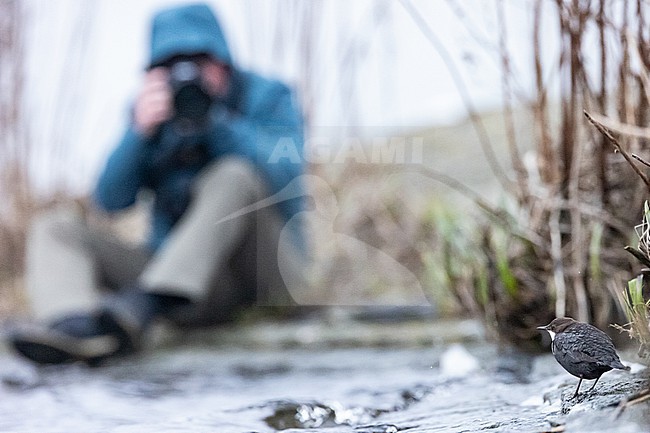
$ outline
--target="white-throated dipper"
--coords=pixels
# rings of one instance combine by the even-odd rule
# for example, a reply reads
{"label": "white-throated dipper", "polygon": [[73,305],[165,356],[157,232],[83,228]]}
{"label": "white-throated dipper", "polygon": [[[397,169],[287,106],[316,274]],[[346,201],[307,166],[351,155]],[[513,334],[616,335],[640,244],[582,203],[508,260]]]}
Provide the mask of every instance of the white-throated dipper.
{"label": "white-throated dipper", "polygon": [[548,331],[552,340],[551,347],[555,358],[566,371],[580,379],[573,398],[577,397],[583,379],[596,380],[589,391],[595,387],[602,374],[613,369],[629,370],[630,368],[622,364],[617,354],[611,338],[601,330],[589,324],[577,321],[567,316],[555,319],[545,326],[541,326],[536,329]]}

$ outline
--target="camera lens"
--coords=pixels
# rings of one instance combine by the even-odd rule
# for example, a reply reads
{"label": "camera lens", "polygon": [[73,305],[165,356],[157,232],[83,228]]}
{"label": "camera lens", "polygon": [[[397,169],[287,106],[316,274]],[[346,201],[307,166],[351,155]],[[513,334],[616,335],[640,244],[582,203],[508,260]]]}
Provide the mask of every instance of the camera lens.
{"label": "camera lens", "polygon": [[174,107],[177,118],[182,120],[200,124],[206,121],[212,102],[212,98],[203,87],[200,67],[196,63],[189,61],[182,61],[174,64],[170,69],[170,82],[174,95]]}

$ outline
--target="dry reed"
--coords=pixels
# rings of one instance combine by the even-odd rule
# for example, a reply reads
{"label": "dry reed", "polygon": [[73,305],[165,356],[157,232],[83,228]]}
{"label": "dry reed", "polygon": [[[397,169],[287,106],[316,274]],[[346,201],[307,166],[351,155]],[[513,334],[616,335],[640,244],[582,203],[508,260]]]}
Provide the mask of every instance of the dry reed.
{"label": "dry reed", "polygon": [[[72,199],[67,185],[71,163],[78,159],[70,145],[71,138],[77,131],[75,124],[79,107],[75,99],[86,54],[87,43],[92,21],[92,2],[84,2],[77,12],[81,19],[77,20],[69,46],[61,53],[63,69],[57,97],[58,109],[49,113],[53,120],[51,129],[42,130],[43,119],[34,118],[34,95],[30,93],[30,67],[37,67],[44,72],[35,79],[50,80],[50,68],[58,65],[30,65],[28,49],[32,46],[36,22],[35,16],[41,7],[46,8],[53,5],[28,3],[18,0],[2,0],[0,4],[0,196],[4,197],[0,209],[0,319],[5,318],[23,307],[22,277],[26,230],[32,215],[41,209],[53,203]],[[45,155],[51,155],[45,172],[35,172],[35,161]],[[37,184],[47,184],[47,195],[38,190]]]}
{"label": "dry reed", "polygon": [[[515,101],[511,83],[510,55],[506,46],[507,29],[503,2],[495,1],[499,38],[499,56],[502,69],[503,109],[512,170],[506,174],[494,163],[489,164],[515,206],[502,211],[508,216],[482,226],[481,268],[467,268],[474,273],[475,297],[489,328],[500,338],[523,347],[534,347],[539,338],[533,328],[555,316],[570,315],[603,327],[624,317],[624,308],[617,302],[634,265],[622,252],[648,190],[633,171],[625,169],[626,160],[648,151],[648,135],[637,127],[636,134],[619,145],[616,154],[610,143],[613,138],[594,133],[582,119],[583,110],[600,113],[612,122],[630,129],[647,121],[649,103],[648,68],[649,36],[645,28],[648,5],[644,2],[533,0],[525,3],[533,18],[530,39],[533,62],[535,96],[531,100],[522,98]],[[536,132],[534,143],[536,165],[525,168],[519,150],[522,146],[514,132],[512,113],[514,105],[528,107],[533,115]],[[560,34],[557,66],[542,62],[543,32],[552,23]],[[427,21],[408,0],[401,2],[440,54],[444,53]],[[466,107],[473,122],[481,123],[470,102]],[[551,79],[560,83],[560,97],[553,92]],[[645,180],[644,168],[635,168],[638,176]],[[459,92],[464,93],[464,83],[458,82]],[[478,123],[475,127],[480,136],[483,127]],[[491,161],[491,150],[486,150],[487,160]],[[456,66],[449,64],[452,74]]]}

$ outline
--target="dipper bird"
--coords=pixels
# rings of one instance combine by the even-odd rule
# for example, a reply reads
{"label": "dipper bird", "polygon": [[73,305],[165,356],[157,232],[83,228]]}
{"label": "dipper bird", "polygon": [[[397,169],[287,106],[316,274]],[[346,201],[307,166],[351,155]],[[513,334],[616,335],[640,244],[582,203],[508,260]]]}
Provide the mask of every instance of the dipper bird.
{"label": "dipper bird", "polygon": [[547,331],[550,335],[552,342],[551,346],[555,359],[566,371],[580,379],[573,398],[577,397],[583,379],[591,380],[596,379],[589,392],[595,387],[602,374],[613,369],[629,370],[631,368],[622,364],[615,350],[614,344],[609,336],[599,329],[589,324],[580,322],[568,317],[564,317],[555,319],[545,326],[541,326],[536,329]]}

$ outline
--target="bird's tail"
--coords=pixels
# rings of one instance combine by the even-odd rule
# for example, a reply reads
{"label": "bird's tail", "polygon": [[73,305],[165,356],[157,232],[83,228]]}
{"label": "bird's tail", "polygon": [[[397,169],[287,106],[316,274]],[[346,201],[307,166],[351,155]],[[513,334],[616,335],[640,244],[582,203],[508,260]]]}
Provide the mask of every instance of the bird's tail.
{"label": "bird's tail", "polygon": [[623,364],[619,361],[618,361],[611,367],[618,369],[629,371],[630,371],[631,367]]}

